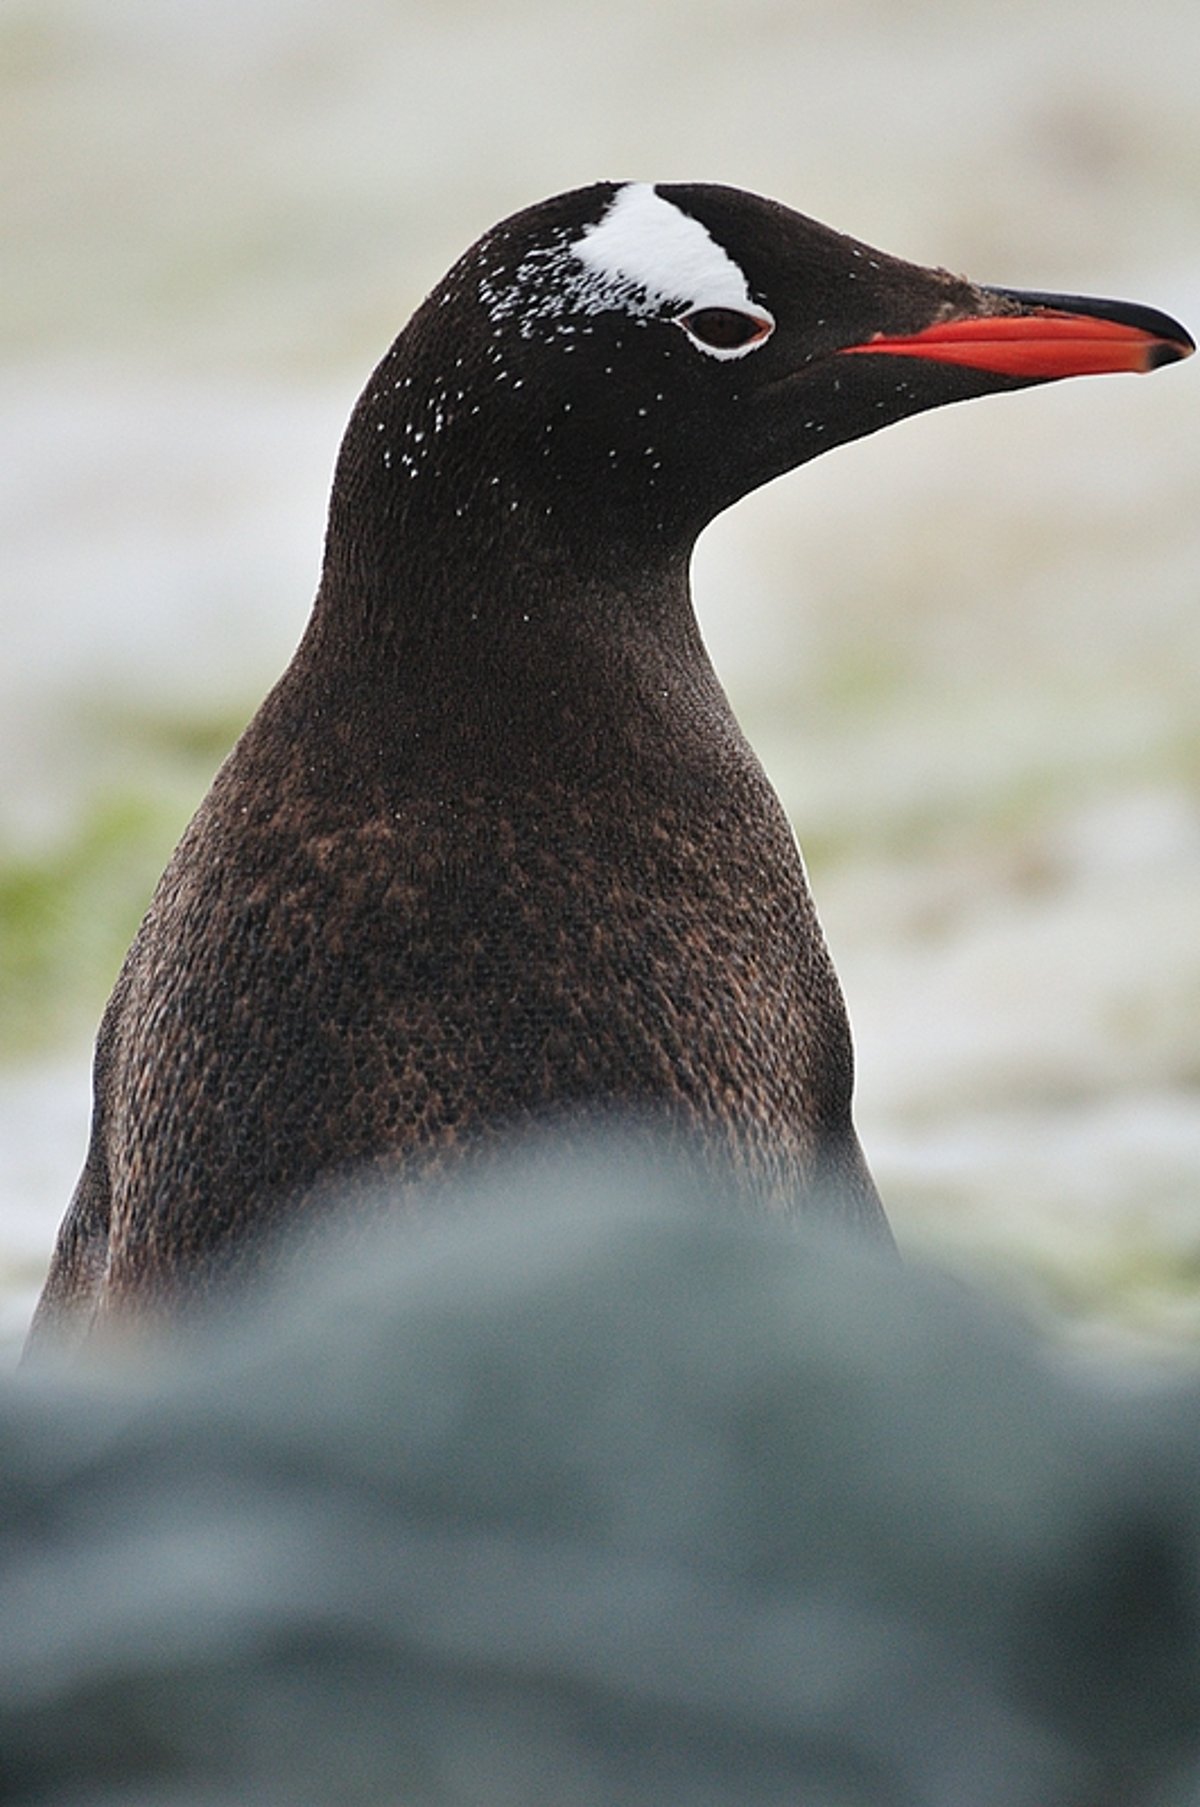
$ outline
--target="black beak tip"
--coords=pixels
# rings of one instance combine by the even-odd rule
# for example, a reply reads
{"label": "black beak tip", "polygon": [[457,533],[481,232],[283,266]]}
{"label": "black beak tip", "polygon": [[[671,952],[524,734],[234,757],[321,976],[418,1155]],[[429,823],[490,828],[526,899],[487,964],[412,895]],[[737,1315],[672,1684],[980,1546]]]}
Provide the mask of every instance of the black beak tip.
{"label": "black beak tip", "polygon": [[1131,324],[1141,324],[1146,331],[1153,334],[1157,342],[1148,348],[1146,362],[1147,371],[1190,357],[1197,348],[1191,334],[1174,318],[1157,310],[1130,306]]}
{"label": "black beak tip", "polygon": [[1155,370],[1172,363],[1189,357],[1195,350],[1194,340],[1182,329],[1178,328],[1178,337],[1170,340],[1160,339],[1147,350],[1146,364],[1147,370]]}

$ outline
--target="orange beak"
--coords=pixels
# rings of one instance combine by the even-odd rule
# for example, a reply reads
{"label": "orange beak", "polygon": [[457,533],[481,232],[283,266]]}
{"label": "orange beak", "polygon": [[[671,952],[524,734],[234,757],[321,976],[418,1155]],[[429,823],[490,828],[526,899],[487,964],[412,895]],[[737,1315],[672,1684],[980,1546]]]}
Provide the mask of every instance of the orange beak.
{"label": "orange beak", "polygon": [[1146,372],[1191,355],[1196,346],[1187,331],[1169,316],[1135,304],[992,289],[982,293],[1018,306],[1021,311],[1001,311],[941,321],[910,334],[878,337],[844,348],[843,354],[893,355],[951,364],[1026,381],[1049,380],[1077,375],[1121,371]]}

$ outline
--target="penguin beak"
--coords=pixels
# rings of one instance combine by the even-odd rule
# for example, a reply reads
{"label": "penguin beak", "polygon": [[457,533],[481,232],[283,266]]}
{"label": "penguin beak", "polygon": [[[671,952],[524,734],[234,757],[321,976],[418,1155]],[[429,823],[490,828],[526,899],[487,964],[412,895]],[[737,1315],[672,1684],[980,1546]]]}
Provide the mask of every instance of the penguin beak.
{"label": "penguin beak", "polygon": [[908,335],[880,335],[843,349],[843,354],[893,355],[954,365],[1030,383],[1092,373],[1124,371],[1146,372],[1192,355],[1196,344],[1181,324],[1157,310],[1127,302],[991,288],[978,289],[980,312],[947,318]]}

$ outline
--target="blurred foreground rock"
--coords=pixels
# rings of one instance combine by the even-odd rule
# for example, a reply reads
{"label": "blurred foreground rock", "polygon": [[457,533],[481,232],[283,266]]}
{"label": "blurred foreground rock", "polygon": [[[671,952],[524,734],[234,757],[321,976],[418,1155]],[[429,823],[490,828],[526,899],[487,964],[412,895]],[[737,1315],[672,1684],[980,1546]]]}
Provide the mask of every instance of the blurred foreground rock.
{"label": "blurred foreground rock", "polygon": [[424,1222],[322,1242],[278,1274],[269,1296],[98,1381],[29,1370],[0,1396],[0,1801],[190,1807],[375,1803],[385,1807],[739,1807],[1174,1807],[1200,1799],[1200,1387],[1140,1391],[1068,1371],[980,1300],[869,1251],[746,1215],[668,1165],[602,1147],[585,1163],[512,1163]]}

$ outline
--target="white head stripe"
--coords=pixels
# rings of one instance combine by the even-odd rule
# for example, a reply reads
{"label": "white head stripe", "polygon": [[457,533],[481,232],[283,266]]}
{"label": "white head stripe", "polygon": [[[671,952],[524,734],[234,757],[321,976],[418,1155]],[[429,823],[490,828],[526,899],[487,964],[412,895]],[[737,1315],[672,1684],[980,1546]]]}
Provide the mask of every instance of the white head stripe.
{"label": "white head stripe", "polygon": [[651,183],[631,183],[620,188],[601,219],[586,229],[570,248],[597,285],[617,291],[643,290],[647,312],[673,302],[694,306],[746,309],[754,307],[744,274],[701,223],[662,197]]}
{"label": "white head stripe", "polygon": [[[574,334],[571,316],[621,312],[643,319],[699,309],[720,308],[751,312],[765,321],[768,332],[773,324],[768,310],[751,300],[744,273],[701,223],[661,196],[652,184],[630,183],[619,188],[601,217],[572,240],[559,236],[530,247],[513,270],[500,263],[484,270],[478,279],[478,293],[494,326],[513,318],[523,339]],[[718,359],[740,358],[762,342],[761,337],[734,348],[716,348],[694,339],[697,348]]]}

